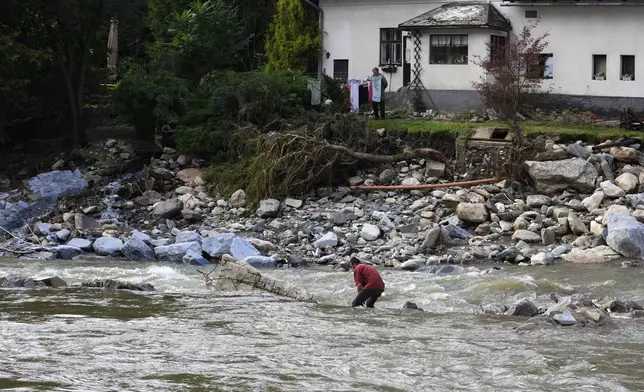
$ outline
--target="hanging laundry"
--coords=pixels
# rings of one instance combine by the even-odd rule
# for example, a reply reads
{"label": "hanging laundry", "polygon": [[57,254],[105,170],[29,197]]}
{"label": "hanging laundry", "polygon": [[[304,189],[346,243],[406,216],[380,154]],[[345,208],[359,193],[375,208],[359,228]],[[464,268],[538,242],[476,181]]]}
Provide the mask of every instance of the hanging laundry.
{"label": "hanging laundry", "polygon": [[321,81],[316,79],[311,79],[307,80],[307,87],[311,92],[311,105],[313,106],[317,106],[321,104]]}
{"label": "hanging laundry", "polygon": [[372,86],[372,101],[375,102],[381,102],[381,94],[382,90],[381,88],[382,76],[378,75],[376,76],[374,75],[371,82]]}
{"label": "hanging laundry", "polygon": [[351,79],[353,80],[350,80],[351,90],[351,111],[354,112],[358,112],[359,110],[359,92],[360,80],[355,79]]}

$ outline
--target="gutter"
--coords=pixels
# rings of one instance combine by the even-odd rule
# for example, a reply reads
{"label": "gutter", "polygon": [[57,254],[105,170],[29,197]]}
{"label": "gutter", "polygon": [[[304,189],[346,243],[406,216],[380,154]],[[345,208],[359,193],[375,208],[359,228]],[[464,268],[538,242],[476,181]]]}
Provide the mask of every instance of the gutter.
{"label": "gutter", "polygon": [[324,42],[324,13],[321,7],[315,4],[310,0],[304,0],[306,3],[318,11],[319,18],[320,40],[320,48],[321,52],[319,56],[318,65],[318,80],[322,80],[323,69],[324,49],[323,40]]}
{"label": "gutter", "polygon": [[503,7],[518,7],[522,6],[529,7],[556,6],[562,7],[563,6],[600,6],[604,7],[619,6],[644,6],[644,3],[632,3],[622,2],[620,3],[616,2],[610,3],[596,2],[586,2],[582,3],[576,2],[563,2],[559,3],[555,1],[549,2],[542,2],[512,1],[502,1],[500,5]]}

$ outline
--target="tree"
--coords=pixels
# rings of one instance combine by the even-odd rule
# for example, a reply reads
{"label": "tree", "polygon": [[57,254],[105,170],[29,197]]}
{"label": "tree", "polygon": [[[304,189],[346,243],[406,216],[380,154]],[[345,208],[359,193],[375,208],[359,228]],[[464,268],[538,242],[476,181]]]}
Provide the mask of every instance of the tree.
{"label": "tree", "polygon": [[547,39],[549,35],[545,34],[537,37],[532,36],[537,23],[531,23],[524,26],[518,35],[512,33],[508,42],[503,45],[496,44],[492,41],[487,44],[487,55],[483,58],[475,58],[474,62],[482,68],[484,72],[479,82],[473,83],[474,88],[478,91],[486,107],[494,109],[497,113],[500,119],[507,123],[514,133],[514,141],[517,146],[522,144],[521,122],[523,117],[520,112],[526,112],[531,108],[536,94],[541,93],[543,71],[540,67],[541,54],[548,44]]}
{"label": "tree", "polygon": [[266,38],[270,26],[274,8],[274,0],[233,0],[241,23],[244,29],[244,36],[248,37],[248,42],[241,60],[244,68],[246,71],[257,69],[261,64],[264,53]]}
{"label": "tree", "polygon": [[234,9],[225,4],[223,0],[210,0],[202,1],[198,0],[190,4],[188,8],[180,12],[175,12],[172,18],[168,20],[167,33],[163,33],[165,41],[156,41],[152,46],[152,51],[160,67],[173,70],[176,75],[195,82],[212,70],[228,68],[241,64],[241,52],[245,48],[247,40],[243,33],[243,28],[237,19]]}
{"label": "tree", "polygon": [[312,18],[307,19],[301,0],[278,0],[276,9],[266,42],[266,71],[287,70],[298,72],[306,71],[310,62],[316,60],[320,51],[320,33],[318,22]]}

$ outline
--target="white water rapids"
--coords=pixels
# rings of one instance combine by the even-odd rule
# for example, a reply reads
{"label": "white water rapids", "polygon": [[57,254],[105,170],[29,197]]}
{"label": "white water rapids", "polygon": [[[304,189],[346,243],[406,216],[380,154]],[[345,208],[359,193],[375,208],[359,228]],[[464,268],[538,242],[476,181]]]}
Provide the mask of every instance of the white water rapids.
{"label": "white water rapids", "polygon": [[[271,277],[294,284],[314,294],[320,304],[303,304],[259,293],[233,293],[222,295],[207,291],[196,268],[187,265],[113,262],[42,262],[0,261],[0,276],[16,274],[39,278],[58,276],[72,285],[83,281],[107,278],[150,283],[158,289],[156,293],[109,292],[76,288],[25,290],[0,290],[0,389],[19,391],[466,391],[644,391],[644,368],[640,365],[644,346],[644,320],[617,319],[617,329],[587,330],[576,328],[540,329],[520,333],[513,329],[524,320],[506,317],[481,315],[480,305],[496,302],[508,304],[522,298],[531,298],[540,306],[547,307],[549,292],[587,291],[597,298],[610,297],[644,302],[644,270],[599,266],[559,266],[540,268],[509,267],[483,274],[477,268],[460,275],[437,277],[426,272],[382,271],[388,288],[373,310],[348,307],[355,293],[351,273],[309,269],[262,271]],[[417,303],[425,312],[400,309],[407,300]]]}

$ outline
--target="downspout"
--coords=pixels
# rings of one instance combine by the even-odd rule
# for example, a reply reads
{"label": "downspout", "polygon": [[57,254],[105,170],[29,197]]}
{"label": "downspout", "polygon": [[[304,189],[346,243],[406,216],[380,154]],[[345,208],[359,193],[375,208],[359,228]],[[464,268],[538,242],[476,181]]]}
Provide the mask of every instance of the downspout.
{"label": "downspout", "polygon": [[320,48],[321,52],[319,57],[318,66],[318,79],[321,80],[322,76],[324,53],[324,47],[323,43],[324,33],[324,13],[321,7],[315,4],[310,0],[303,0],[310,6],[317,10],[319,17],[320,41]]}

